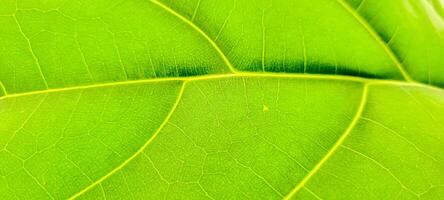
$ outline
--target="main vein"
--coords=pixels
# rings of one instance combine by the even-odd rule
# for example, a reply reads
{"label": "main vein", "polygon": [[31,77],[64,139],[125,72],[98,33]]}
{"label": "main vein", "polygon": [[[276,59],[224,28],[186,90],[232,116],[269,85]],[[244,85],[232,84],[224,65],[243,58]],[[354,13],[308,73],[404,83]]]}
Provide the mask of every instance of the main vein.
{"label": "main vein", "polygon": [[233,73],[236,73],[237,70],[235,69],[227,57],[215,41],[207,34],[200,28],[194,23],[171,8],[161,2],[160,2],[156,0],[149,0],[153,3],[158,6],[162,8],[166,11],[175,16],[188,25],[204,37],[218,53],[223,61],[227,66],[229,70]]}
{"label": "main vein", "polygon": [[350,134],[362,115],[363,112],[367,101],[368,91],[368,84],[364,84],[361,100],[357,111],[354,117],[349,125],[341,136],[333,146],[328,152],[315,166],[289,193],[284,199],[287,200],[292,198],[299,190],[303,188],[306,183],[317,173],[320,169],[332,156],[343,143],[347,138]]}
{"label": "main vein", "polygon": [[185,81],[182,85],[176,100],[172,107],[170,111],[165,118],[158,128],[150,138],[146,141],[144,145],[140,148],[130,157],[123,162],[118,166],[99,179],[94,182],[80,191],[69,198],[71,200],[81,196],[81,195],[85,193],[97,185],[101,183],[123,168],[134,159],[144,151],[152,142],[159,134],[163,128],[168,122],[178,106],[181,99],[184,93],[186,83]]}
{"label": "main vein", "polygon": [[90,85],[75,86],[62,88],[56,88],[11,94],[0,96],[0,100],[19,97],[51,93],[65,92],[69,91],[85,89],[90,89],[106,87],[120,86],[137,84],[154,83],[173,81],[201,81],[213,79],[218,79],[236,77],[250,77],[273,78],[292,78],[309,79],[332,80],[359,82],[364,82],[374,84],[380,84],[399,85],[412,86],[430,89],[442,92],[444,91],[443,89],[435,86],[414,82],[407,82],[392,80],[374,79],[351,76],[343,75],[314,74],[290,73],[273,73],[269,72],[265,73],[255,72],[238,72],[234,74],[216,74],[186,77],[172,77],[137,80],[122,81],[118,82],[94,84]]}
{"label": "main vein", "polygon": [[404,79],[409,82],[413,82],[414,81],[410,76],[393,51],[388,45],[381,37],[364,18],[355,11],[348,3],[344,2],[344,0],[336,0],[341,6],[355,18],[376,41],[383,49],[388,55],[395,65]]}

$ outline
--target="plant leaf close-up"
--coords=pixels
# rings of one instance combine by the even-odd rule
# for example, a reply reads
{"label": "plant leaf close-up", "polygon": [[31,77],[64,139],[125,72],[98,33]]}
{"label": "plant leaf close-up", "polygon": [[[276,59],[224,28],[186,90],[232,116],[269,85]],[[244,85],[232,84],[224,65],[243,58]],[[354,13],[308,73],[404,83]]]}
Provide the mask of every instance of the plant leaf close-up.
{"label": "plant leaf close-up", "polygon": [[443,199],[444,193],[444,2],[439,0],[137,0],[0,0],[0,199]]}

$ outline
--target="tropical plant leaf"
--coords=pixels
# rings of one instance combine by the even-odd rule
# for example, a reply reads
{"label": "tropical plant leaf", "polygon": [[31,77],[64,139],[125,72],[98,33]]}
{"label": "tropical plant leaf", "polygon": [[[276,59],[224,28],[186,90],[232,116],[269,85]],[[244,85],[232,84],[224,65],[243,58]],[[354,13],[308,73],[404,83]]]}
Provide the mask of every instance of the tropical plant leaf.
{"label": "tropical plant leaf", "polygon": [[444,87],[444,14],[442,2],[437,0],[380,1],[376,0],[281,0],[267,1],[229,0],[225,1],[207,0],[125,0],[119,1],[3,0],[0,9],[0,199],[294,199],[439,199],[444,193]]}

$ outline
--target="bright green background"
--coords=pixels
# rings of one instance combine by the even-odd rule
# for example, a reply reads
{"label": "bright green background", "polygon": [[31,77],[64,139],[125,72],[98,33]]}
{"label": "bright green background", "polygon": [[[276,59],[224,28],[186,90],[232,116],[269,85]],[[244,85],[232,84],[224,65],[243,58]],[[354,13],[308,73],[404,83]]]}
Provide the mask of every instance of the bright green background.
{"label": "bright green background", "polygon": [[444,6],[440,0],[294,0],[253,1],[249,0],[120,0],[3,0],[0,4],[0,199],[164,199],[438,199],[444,195],[444,90]]}

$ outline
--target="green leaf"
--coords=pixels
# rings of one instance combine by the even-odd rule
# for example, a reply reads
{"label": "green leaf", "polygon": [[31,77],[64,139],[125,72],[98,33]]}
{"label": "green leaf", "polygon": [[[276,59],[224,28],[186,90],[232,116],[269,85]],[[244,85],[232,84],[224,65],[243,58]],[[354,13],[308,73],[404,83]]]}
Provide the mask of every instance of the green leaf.
{"label": "green leaf", "polygon": [[119,1],[3,0],[0,9],[0,132],[0,199],[416,199],[439,199],[444,193],[444,62],[444,5],[439,0],[397,0],[389,1],[367,0],[276,0],[272,1],[232,0],[221,1],[211,0],[125,0]]}

